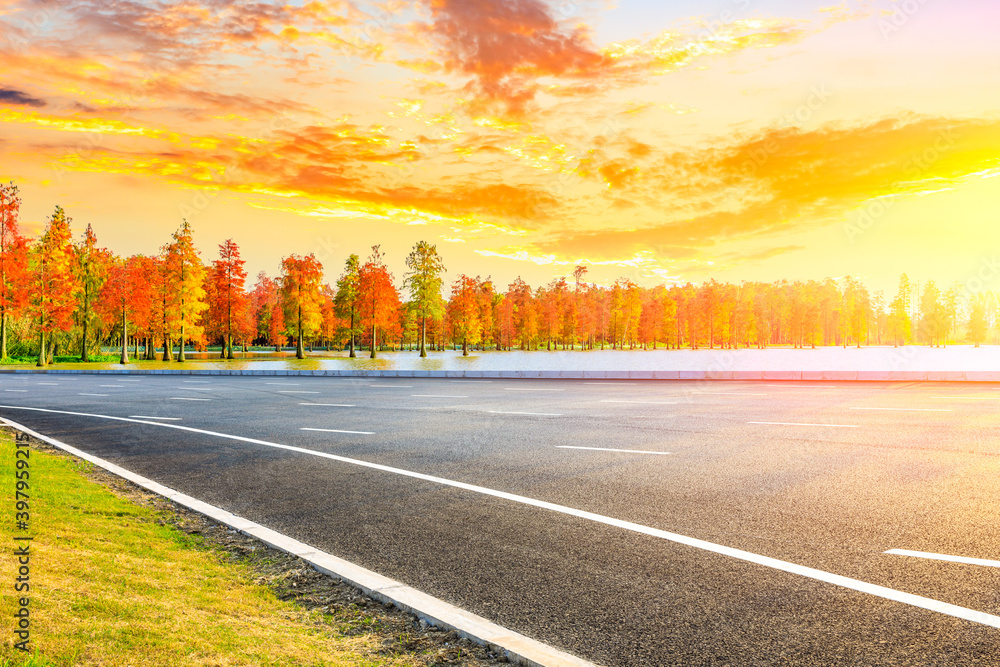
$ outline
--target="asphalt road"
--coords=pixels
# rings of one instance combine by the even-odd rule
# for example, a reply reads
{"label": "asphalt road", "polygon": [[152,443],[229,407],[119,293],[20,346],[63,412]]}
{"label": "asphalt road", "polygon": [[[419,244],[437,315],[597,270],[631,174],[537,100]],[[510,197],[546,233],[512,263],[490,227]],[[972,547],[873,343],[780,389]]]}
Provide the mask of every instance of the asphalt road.
{"label": "asphalt road", "polygon": [[[429,593],[531,637],[604,665],[845,665],[1000,665],[1000,629],[953,612],[924,609],[904,595],[889,600],[871,585],[992,616],[1000,610],[1000,385],[397,379],[280,377],[34,376],[0,377],[0,415],[169,486]],[[288,445],[347,458],[342,460],[139,421],[154,422]],[[893,548],[983,560],[969,563],[885,553]],[[864,583],[861,590],[840,583],[829,574]],[[390,469],[373,469],[351,461],[377,463]],[[790,572],[768,559],[794,564]],[[456,487],[437,478],[481,488]]]}

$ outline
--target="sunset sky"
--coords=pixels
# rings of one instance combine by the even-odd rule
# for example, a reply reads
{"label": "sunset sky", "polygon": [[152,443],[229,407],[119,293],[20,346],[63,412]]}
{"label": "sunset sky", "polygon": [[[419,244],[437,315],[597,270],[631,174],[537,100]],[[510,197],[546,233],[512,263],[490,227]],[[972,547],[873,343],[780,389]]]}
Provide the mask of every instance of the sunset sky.
{"label": "sunset sky", "polygon": [[37,234],[57,203],[73,217],[75,234],[91,223],[101,243],[121,254],[155,253],[186,216],[206,259],[215,258],[217,244],[230,236],[241,246],[250,271],[276,273],[282,255],[315,252],[334,280],[347,256],[379,242],[399,280],[406,252],[418,239],[437,244],[452,277],[460,273],[491,275],[502,288],[518,275],[536,286],[586,263],[590,280],[607,283],[622,275],[646,286],[666,281],[807,279],[856,275],[874,288],[893,292],[899,273],[948,284],[980,277],[986,289],[1000,290],[1000,7],[996,0],[876,0],[835,4],[805,0],[431,0],[271,2],[139,1],[43,2],[0,0],[0,179],[21,186],[23,226]]}

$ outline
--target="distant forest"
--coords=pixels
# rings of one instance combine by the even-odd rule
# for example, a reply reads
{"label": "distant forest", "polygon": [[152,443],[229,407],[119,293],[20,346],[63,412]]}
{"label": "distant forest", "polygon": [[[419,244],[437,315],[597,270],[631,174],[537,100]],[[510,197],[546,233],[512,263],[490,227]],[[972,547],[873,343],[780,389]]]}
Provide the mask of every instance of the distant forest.
{"label": "distant forest", "polygon": [[234,358],[234,348],[295,345],[300,358],[309,347],[348,349],[353,357],[362,349],[373,358],[380,350],[462,348],[467,355],[470,349],[521,350],[794,347],[971,343],[997,342],[1000,331],[997,294],[985,291],[972,293],[961,284],[941,288],[932,281],[913,283],[904,273],[892,300],[850,277],[820,281],[673,284],[644,288],[623,277],[608,287],[587,282],[587,267],[577,265],[571,274],[534,288],[519,278],[504,288],[483,277],[458,274],[446,281],[447,270],[434,245],[419,241],[407,257],[401,281],[394,278],[378,245],[364,258],[351,254],[334,281],[313,254],[282,258],[278,276],[261,272],[250,286],[237,244],[229,240],[219,246],[218,258],[205,263],[194,243],[192,228],[185,220],[155,256],[120,257],[100,246],[91,225],[74,242],[70,218],[57,206],[40,238],[28,239],[19,232],[20,199],[15,184],[0,185],[0,358],[35,358],[41,366],[62,354],[92,360],[104,346],[120,347],[122,363],[133,357],[184,361],[186,349],[222,345],[222,358]]}

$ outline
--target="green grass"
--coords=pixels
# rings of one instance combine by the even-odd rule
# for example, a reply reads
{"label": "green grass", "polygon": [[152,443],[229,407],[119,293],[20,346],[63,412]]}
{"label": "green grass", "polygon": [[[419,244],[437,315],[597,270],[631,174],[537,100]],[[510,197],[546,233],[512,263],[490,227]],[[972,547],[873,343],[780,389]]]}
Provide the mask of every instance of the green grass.
{"label": "green grass", "polygon": [[[33,365],[37,363],[37,355],[13,355],[0,362],[5,365]],[[92,354],[89,358],[91,362],[106,363],[117,362],[120,358],[120,354]],[[53,357],[53,363],[77,363],[81,361],[80,355],[57,355]]]}
{"label": "green grass", "polygon": [[15,596],[12,585],[14,565],[12,533],[15,459],[12,438],[0,433],[0,492],[4,547],[0,553],[0,667],[92,665],[104,667],[185,665],[223,667],[239,665],[313,665],[350,666],[414,664],[409,658],[380,658],[376,639],[364,636],[344,637],[327,616],[304,611],[278,599],[268,588],[253,584],[246,566],[225,561],[199,539],[157,521],[156,511],[121,498],[81,475],[83,464],[67,457],[31,450],[31,561],[31,654],[15,649],[12,631]]}

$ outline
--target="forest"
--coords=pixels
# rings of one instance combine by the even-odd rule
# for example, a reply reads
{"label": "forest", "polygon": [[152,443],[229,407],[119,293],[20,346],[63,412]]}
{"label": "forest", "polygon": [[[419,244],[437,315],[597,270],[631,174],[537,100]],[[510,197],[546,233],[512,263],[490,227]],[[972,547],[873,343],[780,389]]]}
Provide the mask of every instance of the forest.
{"label": "forest", "polygon": [[932,281],[912,282],[905,273],[892,300],[854,279],[762,282],[640,285],[624,277],[607,286],[587,281],[587,266],[577,265],[571,273],[534,288],[519,278],[504,287],[486,277],[458,274],[451,278],[435,245],[419,241],[406,258],[401,280],[396,279],[378,245],[364,257],[352,253],[338,272],[329,274],[313,254],[284,257],[275,276],[260,272],[250,285],[238,245],[231,238],[218,247],[217,258],[205,262],[196,246],[192,227],[184,220],[155,256],[122,257],[101,246],[90,224],[74,241],[71,218],[57,206],[38,238],[26,238],[19,230],[20,200],[16,184],[0,184],[0,359],[5,363],[32,361],[41,366],[61,360],[107,360],[101,351],[113,347],[121,364],[132,358],[185,361],[186,350],[219,346],[219,357],[230,359],[252,347],[280,350],[293,344],[300,359],[311,349],[348,350],[351,357],[364,350],[372,358],[384,350],[464,350],[550,350],[809,347],[824,346],[996,344],[1000,335],[997,294],[972,290],[961,284],[941,288]]}

